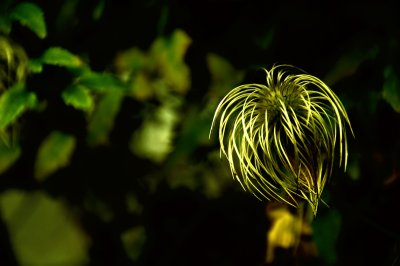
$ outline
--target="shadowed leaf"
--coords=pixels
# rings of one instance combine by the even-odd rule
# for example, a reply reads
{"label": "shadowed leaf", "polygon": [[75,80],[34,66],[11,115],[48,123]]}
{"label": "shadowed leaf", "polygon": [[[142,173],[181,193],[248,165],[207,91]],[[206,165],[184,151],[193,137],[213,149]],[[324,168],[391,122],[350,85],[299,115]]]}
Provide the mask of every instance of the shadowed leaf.
{"label": "shadowed leaf", "polygon": [[[207,56],[207,64],[211,75],[212,81],[210,90],[215,94],[223,94],[227,92],[233,86],[234,86],[243,79],[244,75],[244,71],[238,70],[234,68],[234,66],[224,58],[219,55],[210,52]],[[219,97],[220,95],[216,96]]]}
{"label": "shadowed leaf", "polygon": [[124,95],[122,91],[114,88],[109,91],[108,93],[104,94],[97,104],[91,117],[89,122],[88,129],[88,135],[87,140],[90,145],[94,145],[105,144],[108,140],[108,136],[113,127],[115,118],[120,108],[122,100]]}
{"label": "shadowed leaf", "polygon": [[384,82],[382,95],[385,100],[389,103],[396,112],[400,113],[400,81],[394,70],[392,66],[387,66],[384,71],[385,82]]}
{"label": "shadowed leaf", "polygon": [[40,181],[42,181],[47,177],[57,170],[68,165],[76,145],[76,140],[73,136],[57,131],[53,131],[41,144],[39,148],[35,164],[35,178]]}
{"label": "shadowed leaf", "polygon": [[331,86],[340,80],[346,77],[353,75],[358,69],[361,64],[366,61],[373,59],[378,55],[379,51],[378,47],[373,47],[363,51],[356,50],[358,51],[352,51],[348,53],[341,56],[331,70],[326,76],[324,80],[327,84]]}
{"label": "shadowed leaf", "polygon": [[42,39],[46,37],[47,33],[45,21],[43,13],[40,7],[39,8],[36,4],[25,2],[18,5],[11,11],[10,16],[13,20],[16,20],[33,31],[38,37]]}
{"label": "shadowed leaf", "polygon": [[13,164],[19,157],[21,153],[21,150],[19,146],[13,145],[5,145],[5,143],[1,141],[0,142],[0,174],[6,171],[9,167],[13,165]]}
{"label": "shadowed leaf", "polygon": [[319,217],[314,221],[312,225],[313,231],[313,237],[317,246],[319,256],[325,260],[329,265],[334,265],[336,258],[336,247],[335,245],[340,231],[341,225],[341,215],[337,210],[331,209],[324,215]]}
{"label": "shadowed leaf", "polygon": [[132,228],[122,233],[121,238],[123,244],[126,252],[130,259],[134,261],[138,259],[140,255],[146,240],[146,234],[145,230],[143,226],[139,226]]}
{"label": "shadowed leaf", "polygon": [[0,31],[6,34],[9,34],[11,31],[11,21],[9,17],[10,16],[1,16],[0,14]]}

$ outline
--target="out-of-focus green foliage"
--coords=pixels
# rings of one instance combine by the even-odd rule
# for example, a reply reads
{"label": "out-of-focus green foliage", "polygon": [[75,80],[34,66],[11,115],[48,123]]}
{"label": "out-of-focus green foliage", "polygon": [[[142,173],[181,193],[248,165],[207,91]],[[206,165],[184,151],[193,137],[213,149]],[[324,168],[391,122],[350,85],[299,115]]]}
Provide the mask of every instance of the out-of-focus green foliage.
{"label": "out-of-focus green foliage", "polygon": [[368,60],[375,59],[379,52],[379,47],[374,46],[374,47],[367,49],[353,51],[349,51],[348,53],[342,55],[337,61],[330,71],[325,77],[324,80],[327,84],[331,86],[342,79],[349,76],[353,75],[357,70],[362,63]]}
{"label": "out-of-focus green foliage", "polygon": [[384,75],[385,81],[383,87],[383,94],[382,92],[383,97],[392,107],[396,112],[400,113],[400,81],[397,74],[394,69],[393,66],[387,66],[384,70]]}
{"label": "out-of-focus green foliage", "polygon": [[142,125],[141,129],[134,133],[131,140],[130,149],[136,154],[153,160],[156,162],[162,162],[173,149],[172,142],[174,135],[174,129],[179,119],[179,115],[176,109],[179,104],[176,99],[170,99],[170,101],[166,101],[163,105],[156,109],[154,115],[146,118]]}
{"label": "out-of-focus green foliage", "polygon": [[0,141],[0,174],[6,171],[19,157],[21,153],[21,148],[15,144],[9,144],[7,145],[5,141]]}
{"label": "out-of-focus green foliage", "polygon": [[51,47],[45,51],[41,57],[32,59],[29,60],[29,69],[34,73],[38,73],[42,72],[43,68],[43,64],[54,65],[64,67],[76,68],[82,65],[82,63],[79,57],[75,55],[63,48],[59,47]]}
{"label": "out-of-focus green foliage", "polygon": [[99,20],[104,12],[105,4],[106,1],[104,0],[99,0],[96,6],[93,11],[92,16],[94,20]]}
{"label": "out-of-focus green foliage", "polygon": [[342,218],[339,212],[334,209],[330,209],[323,215],[322,215],[315,220],[312,225],[313,231],[313,237],[317,246],[318,252],[320,257],[323,258],[327,265],[335,265],[336,259],[336,245],[338,236],[340,231]]}
{"label": "out-of-focus green foliage", "polygon": [[156,39],[152,44],[148,52],[145,53],[135,47],[119,54],[116,58],[115,63],[116,70],[122,80],[127,81],[130,85],[132,96],[140,100],[146,100],[152,97],[162,98],[166,95],[176,92],[184,96],[190,87],[190,71],[184,61],[184,56],[191,42],[190,38],[186,33],[181,30],[175,30],[170,37]]}
{"label": "out-of-focus green foliage", "polygon": [[124,96],[121,90],[115,89],[115,87],[109,87],[108,92],[103,95],[96,105],[95,109],[89,119],[88,126],[88,132],[87,139],[89,144],[92,145],[107,144],[108,136],[113,127],[115,117],[121,105],[121,102]]}
{"label": "out-of-focus green foliage", "polygon": [[16,120],[25,110],[31,108],[35,107],[37,103],[37,99],[34,93],[26,91],[23,84],[17,84],[5,91],[0,97],[0,130],[3,130]]}
{"label": "out-of-focus green foliage", "polygon": [[68,165],[76,145],[76,140],[73,136],[57,131],[53,131],[44,139],[39,148],[35,164],[35,178],[39,181],[43,181],[47,177],[57,170]]}
{"label": "out-of-focus green foliage", "polygon": [[79,67],[82,63],[80,59],[65,49],[58,47],[51,47],[43,53],[42,57],[39,60],[44,64],[54,65],[66,67]]}
{"label": "out-of-focus green foliage", "polygon": [[45,38],[47,34],[47,31],[45,22],[44,15],[40,7],[33,3],[29,2],[22,2],[11,9],[7,15],[1,17],[0,22],[0,30],[8,34],[11,30],[11,26],[13,21],[17,21],[31,30],[41,39]]}
{"label": "out-of-focus green foliage", "polygon": [[1,61],[0,70],[0,91],[4,91],[8,87],[14,84],[24,82],[27,72],[27,63],[28,59],[24,49],[15,43],[14,43],[8,38],[0,36],[0,63]]}
{"label": "out-of-focus green foliage", "polygon": [[125,250],[131,260],[136,261],[139,257],[146,240],[146,232],[143,226],[138,226],[130,229],[122,233],[121,238],[124,245]]}
{"label": "out-of-focus green foliage", "polygon": [[88,259],[87,254],[89,246],[89,241],[85,234],[81,229],[74,216],[61,201],[51,198],[43,192],[26,192],[18,190],[10,190],[0,194],[0,209],[2,217],[8,228],[11,241],[18,259],[18,263],[22,266],[71,265],[87,265]]}
{"label": "out-of-focus green foliage", "polygon": [[77,109],[89,112],[93,109],[94,104],[94,100],[91,94],[90,93],[89,89],[81,85],[72,85],[63,91],[62,96],[64,100],[65,104],[73,106],[76,110]]}
{"label": "out-of-focus green foliage", "polygon": [[170,37],[162,37],[155,40],[146,54],[135,47],[118,55],[115,61],[115,66],[120,77],[129,84],[131,95],[136,99],[143,101],[149,100],[153,98],[157,99],[162,103],[159,107],[151,109],[149,114],[147,114],[141,127],[132,135],[130,147],[133,153],[144,158],[147,158],[159,163],[165,160],[166,156],[172,151],[172,140],[174,136],[174,128],[180,120],[178,114],[182,102],[182,98],[187,92],[190,87],[190,71],[184,61],[184,56],[191,40],[187,34],[180,30],[175,30]]}

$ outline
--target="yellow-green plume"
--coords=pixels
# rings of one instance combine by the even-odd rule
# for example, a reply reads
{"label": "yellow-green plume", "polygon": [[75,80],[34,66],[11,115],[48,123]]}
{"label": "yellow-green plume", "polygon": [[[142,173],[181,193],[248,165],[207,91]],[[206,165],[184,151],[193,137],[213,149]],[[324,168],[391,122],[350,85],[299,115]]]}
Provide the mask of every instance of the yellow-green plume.
{"label": "yellow-green plume", "polygon": [[348,153],[346,131],[347,126],[352,131],[349,119],[343,105],[331,89],[319,79],[292,66],[286,65],[273,66],[271,70],[265,70],[266,80],[265,84],[247,84],[239,86],[230,91],[222,100],[216,110],[211,128],[218,124],[218,131],[221,154],[225,155],[228,160],[232,174],[240,183],[244,189],[250,191],[259,198],[274,199],[297,207],[302,200],[308,201],[315,215],[322,191],[327,180],[331,175],[336,151],[335,146],[339,151],[339,165],[346,167]]}

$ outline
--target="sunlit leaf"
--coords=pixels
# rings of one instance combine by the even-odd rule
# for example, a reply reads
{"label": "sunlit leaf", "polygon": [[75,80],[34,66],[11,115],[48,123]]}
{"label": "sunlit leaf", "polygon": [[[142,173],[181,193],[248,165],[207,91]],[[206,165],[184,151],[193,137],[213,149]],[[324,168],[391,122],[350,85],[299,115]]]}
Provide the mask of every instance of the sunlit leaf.
{"label": "sunlit leaf", "polygon": [[122,91],[114,88],[110,86],[111,90],[109,92],[104,94],[97,104],[91,116],[88,127],[88,136],[87,140],[90,145],[106,144],[108,140],[108,136],[112,129],[114,124],[114,120],[117,114],[120,109],[121,104],[124,95]]}
{"label": "sunlit leaf", "polygon": [[335,209],[331,209],[324,215],[320,215],[315,220],[312,225],[313,231],[313,237],[317,246],[319,256],[325,260],[328,264],[334,265],[336,258],[336,242],[340,231],[341,225],[341,216],[339,212]]}
{"label": "sunlit leaf", "polygon": [[68,165],[76,145],[76,141],[75,137],[58,131],[52,131],[41,144],[38,151],[36,160],[35,165],[35,178],[40,181],[45,179],[55,171]]}
{"label": "sunlit leaf", "polygon": [[13,165],[15,161],[20,157],[21,151],[20,147],[14,144],[15,145],[7,145],[2,141],[0,141],[0,174],[6,171],[9,167]]}
{"label": "sunlit leaf", "polygon": [[62,92],[62,97],[64,101],[67,105],[70,105],[79,110],[86,111],[90,112],[93,108],[94,106],[94,102],[93,97],[90,93],[89,89],[83,86],[73,84],[66,89]]}
{"label": "sunlit leaf", "polygon": [[0,97],[0,130],[5,129],[9,125],[15,121],[27,108],[31,108],[35,106],[37,102],[37,99],[35,94],[31,92],[24,90],[24,86],[21,84],[16,84],[11,88],[4,92]]}
{"label": "sunlit leaf", "polygon": [[33,73],[41,73],[43,70],[43,65],[41,61],[37,59],[30,59],[27,66],[29,71]]}
{"label": "sunlit leaf", "polygon": [[143,226],[139,226],[132,228],[122,233],[121,238],[125,251],[128,256],[131,260],[135,261],[138,259],[140,255],[146,240],[147,239],[145,230]]}
{"label": "sunlit leaf", "polygon": [[89,261],[88,255],[89,243],[88,239],[72,215],[59,200],[54,200],[42,192],[28,193],[16,190],[10,190],[0,194],[0,208],[2,219],[7,227],[12,245],[19,265],[24,266],[48,266],[52,265],[79,266],[87,265]]}
{"label": "sunlit leaf", "polygon": [[41,58],[42,63],[46,64],[53,65],[68,67],[78,67],[82,65],[82,62],[80,58],[67,50],[63,48],[57,47],[51,47],[45,51]]}
{"label": "sunlit leaf", "polygon": [[148,60],[147,55],[145,55],[142,51],[135,47],[126,51],[118,53],[115,60],[115,63],[114,63],[118,73],[122,75],[122,79],[125,80],[127,79],[126,75],[129,75],[128,76],[144,69],[146,65]]}
{"label": "sunlit leaf", "polygon": [[303,230],[303,221],[297,216],[291,213],[288,209],[283,207],[279,207],[268,212],[268,216],[272,223],[271,227],[267,233],[267,239],[268,243],[267,246],[266,259],[268,263],[274,262],[275,253],[275,249],[280,248],[287,249],[296,247],[300,240],[301,231]]}
{"label": "sunlit leaf", "polygon": [[107,92],[115,89],[123,91],[127,91],[127,86],[113,75],[108,73],[100,73],[89,71],[85,71],[87,72],[82,73],[80,77],[78,79],[78,83],[94,91],[103,92]]}
{"label": "sunlit leaf", "polygon": [[384,99],[389,103],[396,112],[400,113],[400,80],[397,74],[392,66],[387,66],[384,70],[384,75],[385,81],[383,86],[383,90],[382,94]]}
{"label": "sunlit leaf", "polygon": [[172,90],[173,90],[184,95],[190,87],[190,70],[184,61],[184,56],[191,42],[191,38],[182,30],[175,30],[170,38],[158,38],[152,45],[150,52],[152,58],[156,63],[162,76],[165,80]]}
{"label": "sunlit leaf", "polygon": [[163,106],[159,107],[156,111],[155,117],[151,118],[146,118],[142,125],[142,127],[132,135],[130,146],[131,151],[135,154],[141,157],[150,159],[158,163],[162,162],[173,149],[174,128],[179,118],[178,110],[175,107],[165,103]]}
{"label": "sunlit leaf", "polygon": [[28,2],[24,2],[19,4],[11,11],[10,16],[13,19],[19,21],[23,25],[27,27],[35,33],[38,37],[42,39],[46,37],[47,33],[45,21],[43,12],[40,7],[35,4]]}

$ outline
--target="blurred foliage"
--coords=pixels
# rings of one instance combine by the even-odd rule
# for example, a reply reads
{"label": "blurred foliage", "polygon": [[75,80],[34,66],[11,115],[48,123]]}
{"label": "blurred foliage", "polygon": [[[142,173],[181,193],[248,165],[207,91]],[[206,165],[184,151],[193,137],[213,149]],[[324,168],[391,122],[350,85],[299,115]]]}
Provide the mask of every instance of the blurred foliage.
{"label": "blurred foliage", "polygon": [[[293,2],[277,2],[268,7],[269,15],[265,15],[266,5],[250,1],[115,1],[104,0],[84,1],[21,1],[7,0],[0,3],[0,265],[262,265],[268,250],[273,250],[274,260],[267,265],[320,265],[393,265],[399,257],[400,221],[393,215],[398,209],[400,131],[399,102],[399,32],[395,7],[365,3],[362,16],[358,6],[336,4],[329,13],[318,6],[310,7]],[[342,99],[354,127],[356,138],[349,146],[349,162],[347,174],[335,172],[327,188],[331,193],[327,205],[309,226],[289,210],[265,210],[265,203],[255,200],[235,186],[225,161],[220,159],[215,134],[208,136],[212,116],[223,95],[242,82],[263,81],[256,69],[270,66],[274,63],[290,63],[324,79]],[[296,235],[301,235],[296,255],[291,252],[296,242]],[[312,234],[311,244],[301,243]]]}
{"label": "blurred foliage", "polygon": [[64,167],[68,165],[76,144],[76,141],[74,137],[64,133],[57,131],[52,131],[50,135],[45,138],[39,147],[37,156],[35,164],[35,169],[34,173],[35,177],[38,181],[43,181],[47,177],[60,168]]}
{"label": "blurred foliage", "polygon": [[384,70],[384,75],[385,81],[383,87],[383,97],[392,107],[396,112],[400,113],[400,82],[397,74],[393,66],[387,66]]}
{"label": "blurred foliage", "polygon": [[337,259],[335,249],[336,251],[336,244],[338,236],[340,231],[341,221],[341,216],[339,212],[335,209],[331,209],[324,215],[313,223],[313,234],[318,250],[319,255],[323,258],[327,265],[334,265]]}
{"label": "blurred foliage", "polygon": [[3,193],[0,198],[2,217],[7,225],[12,243],[19,261],[20,265],[84,265],[87,260],[88,240],[84,233],[75,222],[72,215],[59,200],[52,199],[43,192],[36,192],[32,193],[15,190],[10,190]]}

